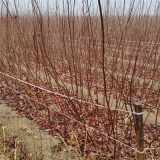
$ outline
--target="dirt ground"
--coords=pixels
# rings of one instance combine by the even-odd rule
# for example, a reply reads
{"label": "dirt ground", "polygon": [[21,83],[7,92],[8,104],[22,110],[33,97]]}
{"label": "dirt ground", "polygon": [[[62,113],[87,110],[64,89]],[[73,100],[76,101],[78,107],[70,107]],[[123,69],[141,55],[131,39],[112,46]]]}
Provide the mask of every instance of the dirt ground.
{"label": "dirt ground", "polygon": [[[58,151],[59,145],[63,144],[65,146],[62,141],[62,140],[56,137],[51,136],[45,132],[40,130],[39,129],[36,125],[34,121],[30,120],[25,117],[20,116],[20,115],[2,102],[0,102],[0,123],[4,123],[6,131],[10,134],[16,134],[21,137],[22,141],[25,143],[27,151],[32,154],[33,159],[43,160],[62,159],[68,158],[71,159],[78,159],[78,158],[73,150],[67,146],[62,148],[63,149],[59,150]],[[81,88],[79,85],[78,89],[79,91],[79,95],[84,95],[82,96],[89,100],[92,96],[92,100],[95,101],[97,98],[92,89],[91,92],[91,97],[89,95],[88,91],[89,90],[85,88]],[[147,118],[147,119],[146,123],[155,125],[156,115],[155,113],[150,113],[148,116],[148,111],[144,109],[143,114],[143,119]],[[67,89],[72,90],[72,86],[74,91],[76,90],[76,86],[70,84],[66,82],[64,82],[64,86],[65,85]],[[104,95],[100,93],[98,95],[98,99],[101,104],[104,102]],[[116,106],[116,100],[111,97],[110,104],[113,108]],[[56,87],[57,86],[56,82],[52,79],[51,80],[52,85]],[[158,124],[156,125],[160,125],[160,117],[158,114],[157,120]],[[120,103],[119,105],[121,109],[124,109],[122,104]],[[41,72],[41,77],[43,80],[44,76]],[[130,106],[128,105],[127,107],[129,111],[130,110]],[[63,87],[63,85],[60,80],[59,82]],[[33,74],[34,76],[34,71]]]}
{"label": "dirt ground", "polygon": [[[151,112],[148,110],[144,110],[143,113],[143,117],[144,121],[146,119],[145,123],[147,124],[151,124],[155,125],[156,120],[157,118],[157,125],[160,125],[160,113],[156,114],[156,107],[153,112]],[[93,90],[90,90],[90,95],[89,92],[87,88],[78,86],[78,93],[80,97],[82,96],[86,99],[92,99],[94,102],[97,98]],[[65,86],[68,90],[74,90],[75,93],[76,89],[76,85],[74,84],[70,85],[72,84],[63,81],[63,84],[62,82],[59,78],[58,80],[58,82],[61,86]],[[103,94],[102,93],[98,93],[98,101],[102,104],[103,104],[105,99]],[[112,97],[110,99],[110,104],[111,108],[115,108],[117,102],[115,101],[117,100]],[[40,71],[39,74],[41,80],[45,81],[45,76],[44,72]],[[57,87],[57,84],[53,78],[51,78],[51,82],[53,87]],[[125,109],[124,106],[124,105],[121,101],[119,104],[119,109]],[[34,70],[30,70],[30,71],[32,74],[32,76],[35,76],[35,72]],[[20,66],[22,67],[21,69],[25,72],[27,71],[25,67],[24,66]],[[159,82],[155,83],[155,87],[158,88],[159,88]],[[127,109],[130,111],[131,109],[129,105],[127,105]],[[141,80],[140,78],[140,82],[143,82],[142,78]],[[17,68],[16,65],[15,67]],[[127,77],[130,78],[132,77]],[[105,102],[106,104],[106,101]]]}
{"label": "dirt ground", "polygon": [[[41,130],[40,131],[33,120],[30,120],[25,117],[23,117],[9,107],[1,101],[0,104],[0,123],[5,127],[6,135],[18,135],[21,141],[24,142],[25,148],[26,146],[26,150],[32,157],[32,159],[37,160],[35,159],[42,160],[52,160],[69,158],[70,159],[78,159],[78,157],[76,157],[76,153],[69,148],[67,147],[69,146],[63,147],[65,146],[63,141],[59,138],[58,137],[54,137]],[[3,160],[1,155],[0,160]],[[62,146],[61,149],[59,149],[61,145]]]}

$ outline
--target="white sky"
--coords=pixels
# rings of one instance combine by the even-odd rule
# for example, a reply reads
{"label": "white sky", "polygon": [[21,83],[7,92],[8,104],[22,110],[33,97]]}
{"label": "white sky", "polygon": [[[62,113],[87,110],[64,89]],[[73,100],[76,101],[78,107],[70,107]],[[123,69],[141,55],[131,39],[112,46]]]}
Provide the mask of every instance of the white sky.
{"label": "white sky", "polygon": [[[155,10],[155,6],[157,8],[160,3],[160,0],[112,0],[108,0],[110,3],[110,9],[115,9],[114,5],[115,6],[116,4],[116,12],[121,12],[124,5],[124,1],[125,1],[125,8],[126,14],[128,10],[131,3],[131,1],[135,1],[135,9],[137,5],[138,6],[140,7],[140,1],[142,6],[143,1],[145,5],[144,4],[143,13],[144,11],[144,14],[151,3],[150,12],[152,14],[153,14]],[[84,2],[88,1],[89,4],[92,4],[92,7],[90,8],[94,9],[95,12],[98,6],[98,0],[76,0],[74,1],[76,1],[76,11],[80,12],[78,13],[82,12],[83,5],[81,4],[87,4]],[[47,1],[49,2],[49,5],[50,11],[55,12],[56,0],[41,0],[37,0],[39,3],[42,10],[43,8],[43,11],[47,11]],[[26,11],[29,9],[31,9],[31,0],[16,0],[16,1],[18,5],[19,11]],[[68,0],[57,0],[58,3],[59,3],[59,8],[62,12],[63,8],[63,4],[62,2],[64,1],[65,5],[67,1]],[[8,0],[11,8],[14,8],[14,0]],[[102,6],[104,9],[106,6],[106,4],[107,0],[103,0],[101,0]],[[1,0],[0,0],[0,7],[2,4]],[[69,0],[68,1],[74,2],[73,1],[75,0]],[[2,0],[5,1],[7,0]],[[82,2],[83,1],[83,3]]]}

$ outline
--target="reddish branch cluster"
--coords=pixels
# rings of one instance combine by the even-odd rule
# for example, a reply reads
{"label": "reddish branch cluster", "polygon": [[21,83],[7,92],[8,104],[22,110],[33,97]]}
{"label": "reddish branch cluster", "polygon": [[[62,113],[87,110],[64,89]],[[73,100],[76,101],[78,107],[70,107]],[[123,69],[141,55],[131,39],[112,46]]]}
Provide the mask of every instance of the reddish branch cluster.
{"label": "reddish branch cluster", "polygon": [[[101,157],[113,158],[114,153],[116,150],[116,155],[120,158],[124,158],[124,154],[134,158],[135,154],[130,152],[130,150],[125,150],[125,148],[114,141],[103,135],[100,132],[104,133],[120,141],[125,143],[130,146],[135,147],[133,144],[136,144],[135,137],[133,118],[129,119],[128,125],[125,125],[124,120],[129,115],[115,111],[109,111],[108,109],[102,108],[72,100],[51,94],[45,92],[38,89],[30,88],[30,90],[26,90],[23,84],[13,85],[11,81],[9,81],[8,84],[14,86],[13,90],[14,89],[28,96],[33,98],[33,100],[28,99],[20,94],[17,94],[12,91],[1,86],[1,99],[5,101],[8,105],[12,107],[16,110],[21,114],[36,122],[44,131],[48,132],[54,136],[57,132],[64,138],[68,145],[71,145],[76,148],[76,149],[82,157],[85,152],[88,158],[93,158],[93,153],[97,153],[96,156]],[[145,141],[146,145],[150,147],[158,145],[158,138],[160,134],[160,128],[155,128],[155,126],[150,125],[146,125],[145,127],[146,135],[151,138],[147,139],[146,137]],[[62,115],[58,111],[82,123],[95,128],[99,133],[95,132],[89,128],[87,128],[77,122]],[[46,104],[46,106],[41,105],[35,102],[34,100]],[[63,92],[57,92],[58,88],[55,88],[55,92],[63,94]],[[157,156],[159,152],[154,152],[155,156]],[[147,156],[150,157],[150,152],[148,152]],[[52,106],[55,111],[51,110]],[[51,107],[48,110],[47,106]],[[79,147],[77,149],[77,142]]]}

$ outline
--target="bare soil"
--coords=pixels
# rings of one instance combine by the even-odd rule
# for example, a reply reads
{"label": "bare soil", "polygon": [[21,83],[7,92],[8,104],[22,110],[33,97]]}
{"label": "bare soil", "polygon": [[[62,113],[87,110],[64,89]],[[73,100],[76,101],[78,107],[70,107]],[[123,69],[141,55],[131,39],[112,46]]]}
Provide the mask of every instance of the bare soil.
{"label": "bare soil", "polygon": [[[32,159],[37,160],[35,159],[42,160],[64,159],[67,158],[74,159],[78,159],[78,158],[75,153],[75,151],[71,150],[69,147],[64,144],[63,140],[57,137],[54,137],[43,131],[38,128],[33,120],[29,120],[29,119],[20,115],[15,111],[13,110],[1,101],[0,108],[0,123],[5,127],[6,135],[10,136],[15,135],[17,135],[24,144],[26,148],[26,152],[31,155]],[[2,155],[1,157],[0,155],[0,160],[3,159]]]}
{"label": "bare soil", "polygon": [[[6,129],[8,133],[8,134],[12,135],[14,134],[20,136],[21,139],[24,143],[25,141],[26,151],[30,153],[33,159],[49,160],[52,159],[64,159],[70,157],[70,159],[78,159],[78,158],[75,153],[72,149],[64,145],[64,142],[60,139],[56,137],[54,137],[43,131],[38,128],[33,120],[30,120],[25,117],[20,116],[19,114],[3,103],[1,104],[0,105],[0,123],[4,123]],[[91,97],[87,88],[82,88],[79,86],[78,88],[80,97],[82,95],[83,97],[87,99],[92,99],[94,102],[97,98],[95,94],[93,90],[89,91],[91,92]],[[156,119],[156,113],[149,112],[145,110],[144,112],[143,110],[143,119],[147,118],[146,124],[153,124],[154,126]],[[70,90],[76,90],[76,85],[71,85],[70,83],[64,82],[64,85]],[[98,95],[98,100],[102,105],[104,102],[104,95],[100,93]],[[116,101],[115,99],[111,97],[110,104],[113,108],[116,106]],[[57,87],[57,83],[52,79],[51,78],[51,82],[53,86],[53,87]],[[119,109],[125,109],[123,104],[120,101],[119,105]],[[45,76],[44,73],[40,73],[40,77],[43,81]],[[157,119],[158,125],[160,125],[160,117],[158,114]],[[62,81],[58,80],[61,86],[62,85],[63,87]],[[128,104],[127,109],[130,110],[130,106]],[[32,71],[33,76],[34,75],[34,71]],[[25,69],[23,66],[23,70],[25,71]],[[59,146],[63,146],[64,147],[59,147]]]}

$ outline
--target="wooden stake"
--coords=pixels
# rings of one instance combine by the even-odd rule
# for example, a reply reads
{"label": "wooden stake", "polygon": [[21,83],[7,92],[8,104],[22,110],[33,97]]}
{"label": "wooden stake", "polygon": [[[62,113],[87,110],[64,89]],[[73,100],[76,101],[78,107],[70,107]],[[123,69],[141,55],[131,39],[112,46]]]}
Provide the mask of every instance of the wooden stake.
{"label": "wooden stake", "polygon": [[[144,137],[143,122],[143,114],[139,115],[135,114],[135,118],[136,122],[135,127],[136,134],[137,144],[137,150],[141,152],[145,151],[144,150]],[[142,113],[142,106],[141,102],[135,102],[134,104],[136,114],[137,113]],[[145,153],[138,153],[137,151],[137,159],[140,160],[145,160]]]}

